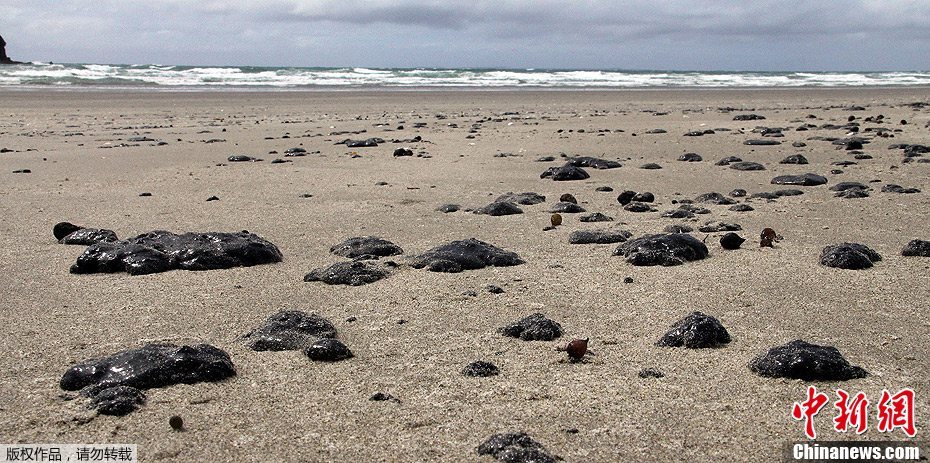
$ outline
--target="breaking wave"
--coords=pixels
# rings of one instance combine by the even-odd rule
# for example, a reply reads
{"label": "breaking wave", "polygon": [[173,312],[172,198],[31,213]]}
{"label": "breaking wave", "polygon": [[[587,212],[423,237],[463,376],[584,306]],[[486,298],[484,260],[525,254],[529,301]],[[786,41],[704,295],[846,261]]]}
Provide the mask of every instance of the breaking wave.
{"label": "breaking wave", "polygon": [[916,86],[930,85],[930,72],[689,72],[667,71],[497,69],[429,69],[316,68],[294,67],[217,67],[195,66],[71,64],[32,64],[0,66],[0,87],[78,88],[99,87],[174,89],[193,88],[233,89],[396,88],[666,88],[815,87]]}

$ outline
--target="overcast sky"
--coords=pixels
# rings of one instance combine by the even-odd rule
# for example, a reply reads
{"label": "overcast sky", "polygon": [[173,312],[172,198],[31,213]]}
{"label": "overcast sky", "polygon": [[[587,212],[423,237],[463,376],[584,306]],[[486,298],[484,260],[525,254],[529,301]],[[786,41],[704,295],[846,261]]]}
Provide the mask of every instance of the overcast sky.
{"label": "overcast sky", "polygon": [[6,39],[8,55],[17,60],[94,63],[289,66],[579,68],[596,69],[739,70],[930,70],[930,0],[702,0],[643,0],[621,1],[571,0],[479,0],[457,1],[421,0],[148,0],[1,0],[0,5],[0,34]]}

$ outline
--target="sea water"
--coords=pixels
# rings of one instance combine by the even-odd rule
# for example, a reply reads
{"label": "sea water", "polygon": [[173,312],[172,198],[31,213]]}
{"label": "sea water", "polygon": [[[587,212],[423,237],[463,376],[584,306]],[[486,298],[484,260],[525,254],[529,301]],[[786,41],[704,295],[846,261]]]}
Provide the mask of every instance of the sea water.
{"label": "sea water", "polygon": [[447,69],[413,68],[398,69],[348,68],[195,66],[29,63],[31,64],[0,66],[0,88],[140,88],[174,90],[191,89],[271,89],[440,88],[526,88],[549,89],[674,88],[818,87],[915,86],[930,85],[930,72],[770,72],[607,70],[513,69]]}

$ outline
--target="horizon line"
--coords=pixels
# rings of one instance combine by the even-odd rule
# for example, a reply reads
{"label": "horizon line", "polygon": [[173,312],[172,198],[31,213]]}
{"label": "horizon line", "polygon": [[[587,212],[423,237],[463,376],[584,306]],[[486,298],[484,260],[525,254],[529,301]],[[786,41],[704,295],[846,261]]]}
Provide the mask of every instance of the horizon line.
{"label": "horizon line", "polygon": [[274,69],[285,68],[308,69],[360,69],[383,70],[425,70],[448,71],[528,71],[551,72],[575,72],[580,71],[642,73],[739,73],[762,74],[801,73],[821,74],[838,73],[865,74],[874,73],[928,73],[930,70],[877,69],[873,70],[817,70],[799,69],[777,70],[693,69],[661,69],[639,68],[614,68],[546,67],[495,67],[479,66],[475,67],[463,66],[399,66],[395,67],[354,65],[334,66],[282,65],[230,64],[218,65],[214,64],[148,63],[129,63],[26,61],[18,65],[94,65],[117,66],[160,66],[222,68],[230,67],[235,68],[257,68]]}

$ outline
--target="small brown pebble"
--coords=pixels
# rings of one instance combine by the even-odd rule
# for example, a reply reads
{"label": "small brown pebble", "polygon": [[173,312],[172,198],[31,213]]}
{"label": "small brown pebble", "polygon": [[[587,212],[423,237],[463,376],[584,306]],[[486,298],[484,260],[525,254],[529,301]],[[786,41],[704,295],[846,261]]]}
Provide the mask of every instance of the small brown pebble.
{"label": "small brown pebble", "polygon": [[180,416],[174,414],[169,420],[169,426],[176,431],[182,431],[184,427],[183,420]]}
{"label": "small brown pebble", "polygon": [[559,213],[555,213],[551,215],[551,223],[553,227],[556,227],[562,224],[562,217]]}
{"label": "small brown pebble", "polygon": [[566,193],[561,195],[559,201],[562,202],[567,202],[577,204],[577,199],[572,195],[568,193]]}
{"label": "small brown pebble", "polygon": [[760,247],[773,247],[773,242],[777,240],[777,235],[775,231],[771,228],[766,228],[761,231],[760,237]]}
{"label": "small brown pebble", "polygon": [[572,341],[567,345],[565,349],[571,361],[574,362],[580,361],[585,355],[587,352],[588,338],[584,339],[576,339]]}

